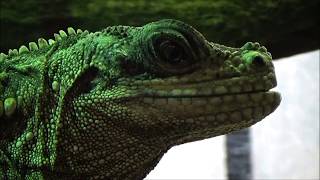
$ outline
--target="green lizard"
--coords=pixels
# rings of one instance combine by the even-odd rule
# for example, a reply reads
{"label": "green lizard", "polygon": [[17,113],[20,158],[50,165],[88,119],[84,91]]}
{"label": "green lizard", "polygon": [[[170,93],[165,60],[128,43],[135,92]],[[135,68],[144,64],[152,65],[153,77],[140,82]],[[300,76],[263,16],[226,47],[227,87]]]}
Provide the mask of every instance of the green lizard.
{"label": "green lizard", "polygon": [[94,33],[68,28],[67,32],[61,31],[48,41],[40,38],[37,43],[31,42],[28,47],[22,46],[17,50],[9,50],[8,55],[0,53],[0,179],[143,179],[156,165],[167,150],[172,146],[222,135],[250,126],[258,122],[275,110],[281,101],[280,94],[269,90],[277,85],[271,56],[264,46],[249,42],[240,48],[232,48],[207,41],[200,33],[190,26],[182,22],[174,20],[160,20],[141,27],[113,26]]}

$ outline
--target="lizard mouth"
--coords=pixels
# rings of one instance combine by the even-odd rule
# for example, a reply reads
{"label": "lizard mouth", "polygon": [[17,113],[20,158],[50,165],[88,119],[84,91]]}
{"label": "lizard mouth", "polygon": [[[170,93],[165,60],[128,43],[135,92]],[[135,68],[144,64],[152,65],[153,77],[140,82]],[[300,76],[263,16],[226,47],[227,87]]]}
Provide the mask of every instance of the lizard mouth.
{"label": "lizard mouth", "polygon": [[[281,100],[281,95],[275,91],[270,91],[277,85],[274,73],[271,72],[267,74],[256,74],[248,76],[235,77],[223,79],[208,80],[200,82],[185,83],[179,80],[176,81],[171,79],[165,82],[152,82],[150,81],[143,91],[143,102],[151,106],[156,106],[172,113],[177,114],[181,117],[184,117],[186,123],[192,123],[196,122],[201,123],[205,126],[214,122],[217,126],[221,123],[225,123],[234,124],[242,121],[247,122],[258,122],[277,108]],[[167,82],[171,82],[169,87]]]}

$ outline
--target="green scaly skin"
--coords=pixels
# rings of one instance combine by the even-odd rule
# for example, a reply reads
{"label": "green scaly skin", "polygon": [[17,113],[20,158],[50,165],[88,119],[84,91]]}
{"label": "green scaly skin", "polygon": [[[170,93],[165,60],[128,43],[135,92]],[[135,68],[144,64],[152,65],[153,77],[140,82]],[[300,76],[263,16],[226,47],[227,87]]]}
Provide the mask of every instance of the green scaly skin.
{"label": "green scaly skin", "polygon": [[30,42],[29,47],[22,46],[17,50],[10,50],[8,55],[0,54],[0,166],[0,178],[15,179],[143,179],[155,166],[167,150],[174,145],[205,139],[225,134],[248,127],[258,122],[275,110],[279,104],[281,99],[279,93],[268,90],[276,86],[276,80],[271,56],[264,47],[256,43],[246,43],[242,48],[231,48],[206,41],[200,33],[190,26],[182,22],[174,20],[162,20],[139,27],[115,26],[93,33],[78,31],[68,28],[68,34],[62,31],[55,35],[55,40],[49,40],[49,45],[45,39],[40,38],[38,44]]}

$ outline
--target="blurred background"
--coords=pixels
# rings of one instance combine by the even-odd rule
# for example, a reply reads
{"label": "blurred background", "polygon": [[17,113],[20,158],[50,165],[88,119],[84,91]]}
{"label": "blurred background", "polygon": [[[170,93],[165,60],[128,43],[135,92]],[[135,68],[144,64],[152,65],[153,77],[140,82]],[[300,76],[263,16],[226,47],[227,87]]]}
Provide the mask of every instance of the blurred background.
{"label": "blurred background", "polygon": [[0,13],[0,52],[6,52],[10,49],[14,49],[42,37],[46,39],[53,38],[53,33],[72,27],[96,31],[111,25],[123,25],[140,26],[149,22],[165,18],[171,18],[181,20],[195,27],[210,41],[228,46],[239,47],[248,41],[256,41],[267,47],[274,57],[278,86],[276,90],[281,92],[283,100],[278,109],[264,120],[251,128],[224,136],[173,147],[163,158],[154,170],[145,179],[292,179],[319,179],[319,46],[319,0],[286,0],[282,1],[272,0],[253,1],[249,0],[200,0],[196,1],[168,0],[155,1],[139,0],[122,1],[116,0],[26,0],[22,1],[14,0],[7,1],[1,0]]}

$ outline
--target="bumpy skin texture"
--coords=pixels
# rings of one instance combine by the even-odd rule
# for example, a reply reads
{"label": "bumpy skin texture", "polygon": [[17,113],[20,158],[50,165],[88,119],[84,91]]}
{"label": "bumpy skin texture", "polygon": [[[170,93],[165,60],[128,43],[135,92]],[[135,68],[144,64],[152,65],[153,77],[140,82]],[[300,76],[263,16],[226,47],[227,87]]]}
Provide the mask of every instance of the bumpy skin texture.
{"label": "bumpy skin texture", "polygon": [[24,45],[18,50],[10,50],[9,55],[0,54],[0,89],[0,138],[0,178],[20,179],[143,179],[155,166],[166,151],[175,145],[221,135],[253,125],[275,110],[280,102],[280,94],[268,90],[277,85],[270,53],[257,43],[246,43],[242,48],[231,48],[206,41],[202,35],[190,26],[182,22],[174,20],[162,20],[139,27],[115,26],[93,33],[79,30],[75,32],[72,28],[68,28],[68,34],[62,31],[54,36],[56,41],[40,39],[38,43],[30,43],[27,49]]}

